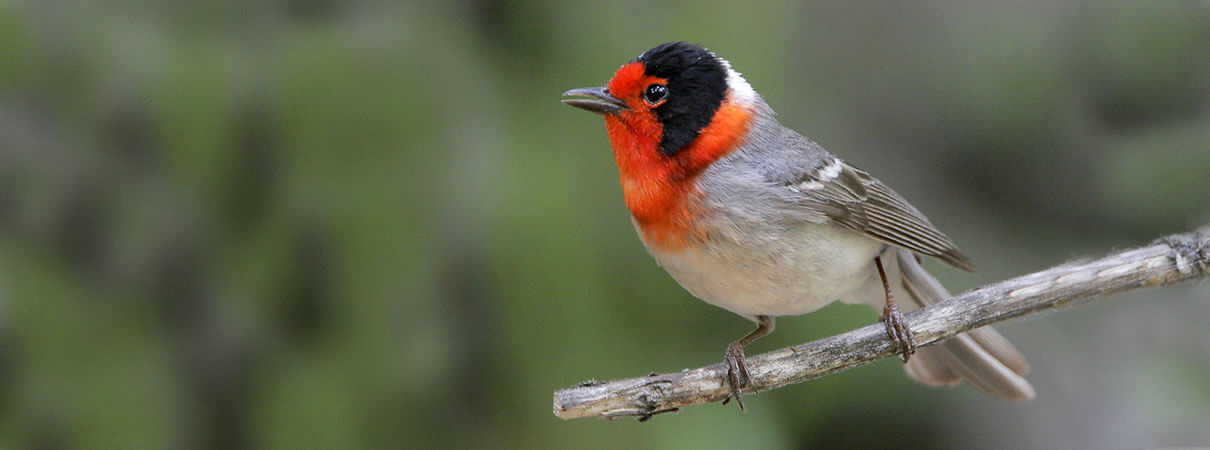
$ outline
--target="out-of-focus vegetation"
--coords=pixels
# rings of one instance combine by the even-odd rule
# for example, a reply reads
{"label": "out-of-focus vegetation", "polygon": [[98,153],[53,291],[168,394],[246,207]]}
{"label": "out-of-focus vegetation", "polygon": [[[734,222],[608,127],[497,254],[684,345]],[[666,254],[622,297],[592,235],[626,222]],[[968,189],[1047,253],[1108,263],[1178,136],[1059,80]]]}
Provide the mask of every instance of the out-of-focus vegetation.
{"label": "out-of-focus vegetation", "polygon": [[[600,119],[558,103],[565,89],[601,84],[623,63],[660,42],[690,39],[730,59],[793,127],[896,187],[950,234],[983,271],[972,276],[938,267],[937,274],[955,291],[1210,223],[1210,4],[1205,1],[777,3],[518,2],[364,3],[282,0],[247,2],[56,2],[0,1],[0,447],[386,447],[440,445],[483,447],[755,447],[847,445],[1027,447],[1207,445],[1210,441],[1210,291],[1206,285],[1145,292],[1001,328],[1032,359],[1038,400],[1022,404],[1000,403],[966,388],[930,389],[910,383],[893,360],[750,398],[748,414],[714,404],[645,422],[560,421],[550,414],[551,392],[590,378],[615,378],[718,362],[727,343],[751,329],[749,322],[691,298],[652,262],[632,232]],[[752,346],[755,353],[843,331],[877,320],[869,308],[834,305],[812,315],[780,320],[778,332]]]}

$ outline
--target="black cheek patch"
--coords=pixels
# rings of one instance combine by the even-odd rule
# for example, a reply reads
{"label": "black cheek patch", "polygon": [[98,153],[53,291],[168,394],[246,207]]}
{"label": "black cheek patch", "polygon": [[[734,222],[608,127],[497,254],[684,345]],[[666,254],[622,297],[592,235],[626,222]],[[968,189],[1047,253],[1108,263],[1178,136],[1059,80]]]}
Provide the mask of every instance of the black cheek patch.
{"label": "black cheek patch", "polygon": [[703,129],[709,125],[725,98],[727,73],[721,62],[712,54],[702,47],[682,42],[661,45],[641,55],[638,60],[643,62],[647,74],[668,80],[668,94],[665,101],[654,110],[663,129],[663,135],[660,144],[660,152],[667,156],[674,156],[698,137]]}

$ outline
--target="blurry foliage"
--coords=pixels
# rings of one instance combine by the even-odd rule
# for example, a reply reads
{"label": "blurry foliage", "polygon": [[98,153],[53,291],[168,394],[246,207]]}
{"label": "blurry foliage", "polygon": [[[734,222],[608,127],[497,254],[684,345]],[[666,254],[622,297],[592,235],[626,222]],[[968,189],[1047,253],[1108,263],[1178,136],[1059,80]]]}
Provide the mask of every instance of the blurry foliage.
{"label": "blurry foliage", "polygon": [[[424,446],[437,444],[480,447],[953,446],[1022,446],[1116,436],[1115,445],[1205,444],[1210,437],[1186,419],[1207,416],[1210,343],[1196,338],[1210,311],[1196,294],[1172,302],[1188,314],[1154,315],[1178,337],[1170,359],[1145,354],[1145,346],[1097,341],[1110,306],[1006,330],[1035,361],[1039,400],[1028,405],[1002,405],[965,389],[934,390],[912,385],[893,360],[753,398],[748,414],[712,405],[647,423],[560,422],[549,413],[551,392],[591,377],[621,377],[711,363],[751,324],[693,299],[651,262],[630,228],[599,119],[560,105],[562,90],[603,83],[617,66],[659,42],[684,39],[706,44],[735,63],[781,114],[781,120],[898,187],[973,255],[987,274],[976,280],[941,271],[956,290],[1210,221],[1210,7],[1204,2],[1093,2],[1023,8],[995,3],[744,5],[718,1],[695,4],[691,21],[681,5],[496,1],[435,4],[282,0],[251,2],[0,2],[0,447]],[[868,309],[835,305],[807,317],[786,319],[754,352],[837,333],[876,319]],[[1142,376],[1130,386],[1070,383],[1111,360]],[[1157,386],[1182,386],[1200,401],[1177,405],[1181,396],[1144,394]],[[1104,346],[1104,357],[1060,353]],[[1098,414],[1109,402],[1121,416]]]}

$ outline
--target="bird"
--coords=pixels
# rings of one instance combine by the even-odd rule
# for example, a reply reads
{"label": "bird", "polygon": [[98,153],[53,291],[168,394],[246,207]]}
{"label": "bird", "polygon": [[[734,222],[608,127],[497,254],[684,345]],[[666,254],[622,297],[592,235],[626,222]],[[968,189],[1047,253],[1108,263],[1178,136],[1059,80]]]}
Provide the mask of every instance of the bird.
{"label": "bird", "polygon": [[779,123],[771,106],[727,60],[699,45],[681,41],[658,45],[618,68],[605,86],[567,90],[561,102],[603,116],[625,202],[640,239],[657,263],[693,296],[755,322],[758,328],[730,344],[723,355],[730,396],[744,411],[743,390],[755,391],[743,349],[774,330],[776,317],[806,314],[834,302],[874,305],[910,377],[927,385],[952,386],[964,380],[991,396],[1011,400],[1032,399],[1036,392],[1024,377],[1030,368],[1023,355],[991,327],[977,328],[937,346],[917,348],[905,312],[949,298],[942,284],[921,266],[922,256],[933,257],[961,270],[975,272],[971,261],[915,207],[877,178],[828,152],[824,147]]}

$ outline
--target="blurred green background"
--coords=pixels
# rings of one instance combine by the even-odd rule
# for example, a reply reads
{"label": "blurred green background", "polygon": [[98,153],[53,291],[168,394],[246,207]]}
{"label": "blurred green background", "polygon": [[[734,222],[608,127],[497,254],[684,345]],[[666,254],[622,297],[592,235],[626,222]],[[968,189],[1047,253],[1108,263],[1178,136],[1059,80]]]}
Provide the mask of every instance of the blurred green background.
{"label": "blurred green background", "polygon": [[[894,186],[955,240],[982,270],[974,276],[931,265],[954,292],[1210,223],[1210,7],[1207,1],[747,3],[535,2],[347,3],[327,0],[58,2],[0,1],[0,447],[674,447],[823,447],[831,444],[933,447],[1124,447],[1210,444],[1210,284],[1141,292],[1000,328],[1033,361],[1037,401],[998,402],[968,388],[930,389],[911,383],[892,360],[748,398],[748,413],[714,403],[650,421],[559,420],[551,414],[551,392],[591,378],[611,379],[717,363],[727,343],[749,331],[753,324],[685,294],[646,254],[629,223],[600,118],[559,104],[561,91],[604,83],[616,68],[659,42],[686,40],[706,45],[731,61],[792,127]],[[752,346],[753,354],[871,324],[878,316],[868,307],[834,305],[814,314],[778,321],[778,332]]]}

